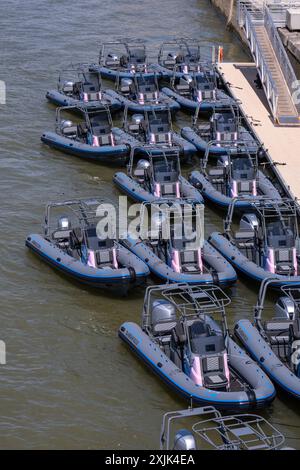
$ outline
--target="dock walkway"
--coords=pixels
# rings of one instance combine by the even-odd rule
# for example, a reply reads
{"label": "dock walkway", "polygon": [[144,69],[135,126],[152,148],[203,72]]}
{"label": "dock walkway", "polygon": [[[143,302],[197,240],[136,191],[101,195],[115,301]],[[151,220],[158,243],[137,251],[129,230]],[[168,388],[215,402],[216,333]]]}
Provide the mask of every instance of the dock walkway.
{"label": "dock walkway", "polygon": [[240,107],[252,125],[258,137],[268,151],[272,161],[278,163],[277,170],[279,176],[281,175],[292,196],[300,199],[300,127],[282,127],[274,124],[268,103],[262,90],[257,89],[254,82],[257,73],[257,69],[255,63],[224,63],[219,63],[218,68],[229,88],[234,98],[240,101]]}

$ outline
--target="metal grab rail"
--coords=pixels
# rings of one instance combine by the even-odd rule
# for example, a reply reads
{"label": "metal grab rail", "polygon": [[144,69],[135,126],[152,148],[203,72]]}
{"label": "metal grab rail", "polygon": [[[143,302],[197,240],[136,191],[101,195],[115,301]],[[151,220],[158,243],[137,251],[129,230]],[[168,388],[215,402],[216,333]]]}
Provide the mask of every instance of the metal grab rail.
{"label": "metal grab rail", "polygon": [[271,110],[272,114],[275,119],[277,118],[278,104],[278,91],[270,70],[265,60],[264,55],[255,31],[254,26],[258,24],[264,25],[264,14],[261,8],[264,3],[264,1],[254,3],[246,2],[239,2],[239,20],[240,24],[245,30],[247,38],[250,44],[251,52],[255,60],[256,66],[260,72],[261,77],[261,81],[264,87],[265,91]]}
{"label": "metal grab rail", "polygon": [[[272,14],[267,7],[264,12],[264,24],[271,43],[274,50],[282,72],[290,93],[292,97],[294,90],[298,85],[298,81],[293,68],[283,45],[272,17]],[[300,111],[300,105],[295,103],[293,99],[294,105],[299,115]]]}

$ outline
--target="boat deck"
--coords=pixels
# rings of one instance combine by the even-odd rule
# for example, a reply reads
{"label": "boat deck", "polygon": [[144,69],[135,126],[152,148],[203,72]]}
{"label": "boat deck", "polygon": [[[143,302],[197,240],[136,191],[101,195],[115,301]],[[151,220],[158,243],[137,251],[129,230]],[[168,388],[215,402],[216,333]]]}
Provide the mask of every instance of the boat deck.
{"label": "boat deck", "polygon": [[254,63],[224,63],[219,63],[218,68],[229,88],[232,94],[240,103],[241,109],[248,119],[258,137],[268,151],[272,161],[278,164],[277,169],[292,196],[300,199],[300,127],[284,126],[276,126],[273,122],[269,107],[263,91],[264,90],[256,88],[254,81],[256,78],[257,70]]}

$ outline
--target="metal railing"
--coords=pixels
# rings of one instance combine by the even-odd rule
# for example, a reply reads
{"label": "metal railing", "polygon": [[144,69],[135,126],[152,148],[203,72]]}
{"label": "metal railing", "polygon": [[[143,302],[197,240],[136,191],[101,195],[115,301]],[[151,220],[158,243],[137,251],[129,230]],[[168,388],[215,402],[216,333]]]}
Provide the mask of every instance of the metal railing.
{"label": "metal railing", "polygon": [[239,20],[240,26],[244,28],[250,47],[252,55],[255,60],[255,63],[260,75],[261,81],[265,91],[271,110],[272,114],[275,119],[277,118],[278,102],[278,91],[264,56],[260,43],[256,34],[254,26],[258,24],[264,25],[264,13],[262,9],[264,2],[265,1],[261,0],[259,1],[251,2],[247,1],[245,2],[239,1]]}
{"label": "metal railing", "polygon": [[[266,7],[264,14],[264,24],[269,38],[273,48],[276,53],[276,57],[278,61],[283,75],[291,96],[292,97],[296,87],[298,86],[298,82],[295,73],[281,39],[278,33],[277,28],[273,20],[271,11]],[[293,103],[299,115],[300,112],[300,105],[295,103],[293,99]]]}
{"label": "metal railing", "polygon": [[264,26],[271,45],[276,53],[276,57],[279,65],[294,107],[295,118],[297,119],[300,112],[300,104],[296,104],[293,98],[293,94],[298,86],[298,82],[295,73],[280,37],[277,28],[281,26],[285,26],[287,8],[294,8],[300,6],[300,2],[296,2],[291,0],[238,0],[238,20],[240,27],[244,29],[250,45],[251,52],[256,64],[271,110],[273,117],[278,121],[278,105],[279,91],[273,78],[270,70],[266,62],[262,48],[255,32],[255,27],[257,24]]}

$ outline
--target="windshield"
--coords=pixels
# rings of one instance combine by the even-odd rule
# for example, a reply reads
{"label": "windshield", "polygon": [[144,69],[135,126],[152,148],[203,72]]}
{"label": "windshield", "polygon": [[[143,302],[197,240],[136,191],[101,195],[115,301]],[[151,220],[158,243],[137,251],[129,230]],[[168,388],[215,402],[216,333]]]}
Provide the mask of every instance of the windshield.
{"label": "windshield", "polygon": [[144,64],[146,61],[146,56],[145,51],[143,47],[139,48],[135,48],[137,47],[133,48],[130,48],[129,51],[129,59],[131,63],[142,64]]}
{"label": "windshield", "polygon": [[89,73],[84,73],[82,79],[83,77],[83,81],[82,86],[84,92],[96,92],[100,91],[100,83],[99,78],[97,74]]}
{"label": "windshield", "polygon": [[295,222],[293,218],[289,218],[281,220],[275,220],[271,222],[267,223],[266,227],[267,241],[268,246],[275,248],[291,248],[295,246]]}
{"label": "windshield", "polygon": [[110,133],[111,129],[111,127],[108,116],[106,113],[101,113],[90,116],[90,121],[92,129],[94,135],[101,135],[105,134]]}
{"label": "windshield", "polygon": [[179,175],[179,170],[178,159],[175,157],[165,157],[160,158],[156,158],[153,160],[153,164],[154,180],[159,183],[170,182],[177,182]]}
{"label": "windshield", "polygon": [[114,242],[113,241],[113,240],[107,238],[103,240],[99,239],[97,235],[96,228],[97,227],[90,227],[85,230],[85,237],[87,246],[90,250],[95,251],[99,250],[100,249],[107,249],[112,247]]}
{"label": "windshield", "polygon": [[208,326],[208,325],[201,321],[195,321],[188,328],[191,350],[195,354],[203,355],[221,353],[225,348],[225,342],[223,336],[219,335],[212,335]]}
{"label": "windshield", "polygon": [[231,161],[231,167],[232,175],[233,179],[238,180],[254,180],[255,178],[255,169],[254,169],[252,161],[250,157],[239,157],[237,158],[233,158]]}

